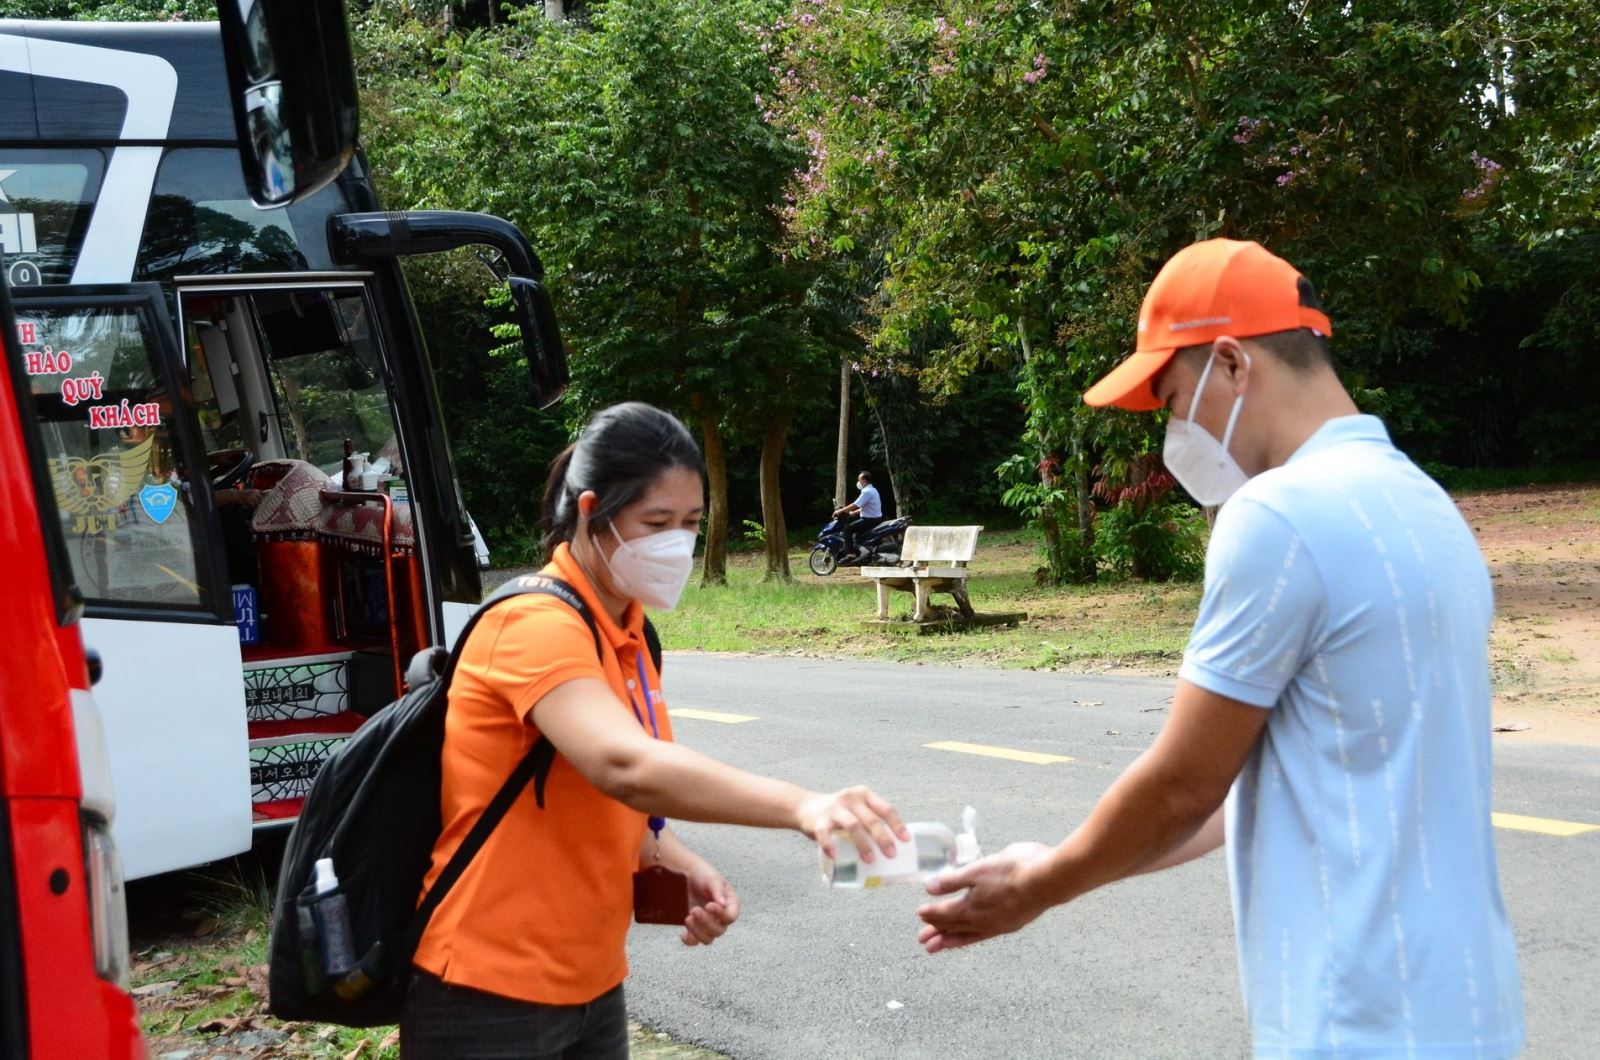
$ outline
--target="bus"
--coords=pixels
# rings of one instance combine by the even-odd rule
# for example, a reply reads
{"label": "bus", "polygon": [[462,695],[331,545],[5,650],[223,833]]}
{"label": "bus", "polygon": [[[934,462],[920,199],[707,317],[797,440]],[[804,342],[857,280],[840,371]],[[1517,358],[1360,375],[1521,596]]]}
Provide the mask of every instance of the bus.
{"label": "bus", "polygon": [[77,626],[83,602],[71,580],[51,486],[35,456],[42,441],[31,417],[29,387],[4,279],[0,277],[0,346],[5,384],[0,395],[0,539],[7,578],[8,633],[0,641],[0,1057],[145,1057],[132,997],[128,992],[129,959],[121,868],[109,825],[116,812],[99,711],[91,691],[91,670],[100,664],[85,652]]}
{"label": "bus", "polygon": [[[513,224],[487,215],[449,212],[382,213],[362,154],[347,152],[315,182],[297,171],[286,130],[272,124],[281,77],[267,57],[263,85],[246,85],[218,24],[115,24],[0,20],[0,267],[12,287],[21,355],[72,578],[85,596],[84,638],[104,657],[105,679],[98,688],[118,805],[114,832],[130,879],[202,864],[246,850],[258,830],[292,823],[321,762],[373,712],[402,692],[407,661],[428,645],[451,644],[481,595],[473,535],[451,462],[430,361],[398,259],[476,244],[511,289],[538,405],[559,397],[567,369],[537,254]],[[317,63],[311,44],[298,43],[275,61]],[[318,87],[349,64],[346,57],[306,74]],[[238,0],[237,9],[257,17],[269,6]],[[342,5],[324,4],[344,33]]]}

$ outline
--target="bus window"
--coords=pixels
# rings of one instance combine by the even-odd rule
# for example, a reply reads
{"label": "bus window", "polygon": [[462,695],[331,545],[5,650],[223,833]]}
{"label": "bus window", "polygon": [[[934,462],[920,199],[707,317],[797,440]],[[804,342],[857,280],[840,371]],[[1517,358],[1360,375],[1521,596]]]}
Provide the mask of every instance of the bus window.
{"label": "bus window", "polygon": [[370,324],[365,297],[359,288],[316,290],[259,288],[238,294],[185,293],[183,310],[196,408],[208,452],[247,447],[261,460],[291,460],[309,463],[330,477],[342,475],[347,441],[373,465],[386,458],[384,480],[404,475],[386,376]]}
{"label": "bus window", "polygon": [[368,454],[369,464],[386,458],[393,477],[402,475],[394,417],[379,355],[372,334],[363,295],[355,291],[295,292],[255,297],[269,346],[269,363],[280,412],[280,425],[292,455],[332,474],[342,471],[345,441],[350,441],[355,452]]}
{"label": "bus window", "polygon": [[216,610],[216,595],[203,559],[204,524],[175,428],[184,411],[185,394],[174,393],[170,365],[163,362],[154,313],[157,297],[147,299],[120,297],[99,305],[93,299],[19,299],[19,337],[74,577],[91,606],[98,604],[160,609]]}
{"label": "bus window", "polygon": [[66,284],[72,278],[104,169],[104,154],[98,149],[48,150],[0,147],[0,259],[8,280],[18,294],[41,284]]}
{"label": "bus window", "polygon": [[304,203],[281,209],[261,210],[252,203],[243,182],[236,148],[169,148],[161,161],[134,272],[137,279],[167,279],[175,276],[259,272],[289,272],[333,268],[322,233],[328,216],[348,208],[337,186],[326,188]]}

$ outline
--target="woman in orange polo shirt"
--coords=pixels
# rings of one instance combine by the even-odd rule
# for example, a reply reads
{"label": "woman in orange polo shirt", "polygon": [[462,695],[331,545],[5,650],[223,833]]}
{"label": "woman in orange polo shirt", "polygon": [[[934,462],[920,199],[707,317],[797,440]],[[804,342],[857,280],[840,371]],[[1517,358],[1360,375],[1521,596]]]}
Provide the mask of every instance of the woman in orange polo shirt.
{"label": "woman in orange polo shirt", "polygon": [[656,886],[687,893],[684,945],[712,944],[739,917],[739,899],[728,881],[665,826],[664,818],[799,830],[832,852],[835,832],[846,832],[867,861],[910,838],[893,807],[863,786],[825,795],[738,770],[676,744],[644,634],[644,608],[671,610],[688,581],[703,506],[704,462],[692,436],[675,417],[645,404],[629,403],[602,410],[552,466],[544,500],[547,549],[553,557],[543,573],[567,581],[586,603],[597,625],[593,633],[572,607],[549,595],[521,595],[502,602],[480,620],[467,642],[450,687],[443,758],[443,822],[426,885],[431,885],[500,785],[542,734],[559,752],[541,794],[525,790],[434,915],[417,951],[401,1029],[401,1052],[409,1060],[495,1058],[627,1058],[625,938],[634,909],[634,874],[648,869]]}

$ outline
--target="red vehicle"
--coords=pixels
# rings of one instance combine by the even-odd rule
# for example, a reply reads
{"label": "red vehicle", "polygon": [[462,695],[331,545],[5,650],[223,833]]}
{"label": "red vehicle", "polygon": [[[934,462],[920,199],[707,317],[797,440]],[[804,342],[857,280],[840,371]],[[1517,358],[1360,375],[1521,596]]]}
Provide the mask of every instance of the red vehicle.
{"label": "red vehicle", "polygon": [[101,719],[90,692],[90,665],[76,624],[83,604],[71,577],[52,492],[45,479],[33,417],[19,414],[29,392],[10,299],[0,278],[0,338],[3,342],[6,386],[0,397],[0,564],[6,575],[8,620],[0,644],[0,1056],[52,1058],[143,1057],[145,1053],[128,984],[129,959],[121,863],[109,829],[115,811]]}

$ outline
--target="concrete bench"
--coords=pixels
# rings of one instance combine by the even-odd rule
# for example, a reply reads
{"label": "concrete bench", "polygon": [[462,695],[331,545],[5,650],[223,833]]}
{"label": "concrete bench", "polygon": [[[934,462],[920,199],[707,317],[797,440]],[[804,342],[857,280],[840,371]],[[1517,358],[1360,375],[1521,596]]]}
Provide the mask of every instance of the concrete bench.
{"label": "concrete bench", "polygon": [[915,600],[913,622],[922,623],[932,620],[929,600],[934,593],[946,593],[952,596],[963,620],[971,621],[977,618],[971,606],[967,591],[968,564],[975,554],[980,526],[910,526],[905,533],[900,567],[861,567],[860,574],[876,582],[878,622],[888,622],[890,594],[895,591],[913,592]]}

